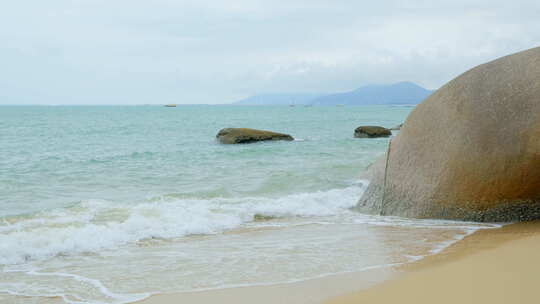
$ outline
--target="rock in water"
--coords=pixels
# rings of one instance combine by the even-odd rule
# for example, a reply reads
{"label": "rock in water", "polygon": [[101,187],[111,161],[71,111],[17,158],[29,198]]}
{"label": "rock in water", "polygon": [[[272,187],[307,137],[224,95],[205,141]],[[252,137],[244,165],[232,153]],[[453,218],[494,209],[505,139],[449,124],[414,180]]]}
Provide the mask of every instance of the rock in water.
{"label": "rock in water", "polygon": [[285,134],[268,131],[245,128],[226,128],[219,131],[216,137],[221,143],[228,144],[253,143],[253,142],[273,140],[284,140],[291,141],[295,139],[292,136]]}
{"label": "rock in water", "polygon": [[454,79],[435,92],[411,112],[399,134],[391,142],[386,155],[371,167],[372,181],[358,205],[359,210],[388,215],[424,218],[438,218],[483,221],[506,221],[540,219],[540,47],[501,58],[474,68]]}
{"label": "rock in water", "polygon": [[386,128],[378,126],[361,126],[357,128],[356,128],[354,133],[354,137],[359,138],[368,138],[387,137],[392,135],[392,134],[390,130]]}

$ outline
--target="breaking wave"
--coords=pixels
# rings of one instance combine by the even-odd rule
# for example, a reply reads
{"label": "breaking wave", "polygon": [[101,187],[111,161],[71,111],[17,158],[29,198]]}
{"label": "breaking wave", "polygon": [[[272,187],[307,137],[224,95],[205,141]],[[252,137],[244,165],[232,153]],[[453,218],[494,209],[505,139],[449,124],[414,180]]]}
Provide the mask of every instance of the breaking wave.
{"label": "breaking wave", "polygon": [[0,220],[0,264],[19,264],[31,260],[42,260],[56,256],[88,252],[97,252],[130,243],[153,238],[169,239],[198,234],[214,234],[239,227],[245,223],[266,218],[330,216],[350,212],[349,208],[353,207],[364,190],[367,182],[345,188],[319,192],[294,194],[276,198],[262,197],[196,199],[183,199],[162,197],[153,201],[136,204],[130,204],[99,200],[89,200],[81,202],[75,206],[38,213],[31,216],[8,217]]}

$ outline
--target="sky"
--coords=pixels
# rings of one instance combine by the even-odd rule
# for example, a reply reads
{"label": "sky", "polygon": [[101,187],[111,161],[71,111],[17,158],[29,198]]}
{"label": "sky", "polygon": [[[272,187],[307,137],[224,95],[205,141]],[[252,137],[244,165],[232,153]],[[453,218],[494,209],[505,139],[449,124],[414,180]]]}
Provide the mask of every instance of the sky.
{"label": "sky", "polygon": [[348,91],[364,85],[411,81],[430,89],[435,89],[472,67],[505,55],[540,45],[540,1],[476,0],[429,1],[289,0],[152,0],[19,0],[0,2],[0,104],[211,104],[230,103],[254,94],[295,92],[318,93]]}

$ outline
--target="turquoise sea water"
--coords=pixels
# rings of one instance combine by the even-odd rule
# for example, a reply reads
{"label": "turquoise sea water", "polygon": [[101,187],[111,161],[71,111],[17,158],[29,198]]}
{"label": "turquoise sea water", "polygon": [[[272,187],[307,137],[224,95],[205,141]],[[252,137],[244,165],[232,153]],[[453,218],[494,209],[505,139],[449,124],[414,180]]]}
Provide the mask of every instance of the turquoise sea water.
{"label": "turquoise sea water", "polygon": [[[58,207],[71,206],[85,199],[103,199],[133,203],[166,196],[201,198],[261,195],[279,195],[344,187],[366,167],[375,156],[384,152],[387,139],[361,140],[352,138],[353,129],[362,124],[376,124],[391,126],[401,123],[411,107],[293,107],[183,106],[175,108],[134,106],[126,107],[60,107],[0,107],[1,150],[3,156],[0,160],[2,205],[0,216],[27,213]],[[273,130],[292,134],[298,140],[292,143],[280,142],[238,146],[219,145],[215,140],[215,135],[222,127],[249,127]]]}
{"label": "turquoise sea water", "polygon": [[[0,106],[0,297],[0,301],[15,303],[128,303],[152,293],[184,291],[296,281],[332,274],[405,263],[435,251],[477,229],[491,226],[435,221],[419,221],[363,215],[350,210],[361,195],[368,182],[359,178],[368,165],[385,152],[388,139],[354,139],[353,132],[358,125],[379,125],[390,127],[401,124],[412,108],[385,106],[348,107],[318,107],[180,106],[173,108],[154,106]],[[222,145],[215,141],[215,134],[223,127],[247,127],[287,133],[295,137],[294,142],[269,142],[244,145]]]}

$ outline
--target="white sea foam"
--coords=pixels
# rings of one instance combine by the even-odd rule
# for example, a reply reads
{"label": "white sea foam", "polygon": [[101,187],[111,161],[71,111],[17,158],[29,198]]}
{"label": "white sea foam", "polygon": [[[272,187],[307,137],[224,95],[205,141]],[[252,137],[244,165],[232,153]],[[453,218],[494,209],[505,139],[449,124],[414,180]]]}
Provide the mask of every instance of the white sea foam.
{"label": "white sea foam", "polygon": [[19,264],[31,260],[43,260],[60,254],[65,255],[87,252],[97,252],[129,243],[151,238],[174,238],[196,234],[213,234],[238,227],[253,220],[256,215],[275,217],[296,217],[329,216],[350,212],[348,209],[356,204],[357,199],[365,189],[366,182],[357,186],[320,192],[296,194],[275,198],[259,197],[196,199],[165,199],[132,205],[96,200],[85,201],[75,207],[56,210],[38,214],[32,217],[0,222],[0,264]]}
{"label": "white sea foam", "polygon": [[[37,270],[31,270],[27,271],[23,271],[26,275],[37,276],[57,277],[68,278],[88,286],[88,287],[97,289],[107,302],[84,299],[75,294],[67,294],[59,290],[49,290],[46,292],[38,289],[31,293],[28,285],[15,283],[4,284],[0,284],[0,292],[2,292],[13,295],[31,297],[58,297],[63,299],[65,303],[74,304],[124,304],[139,301],[152,295],[148,293],[140,294],[120,294],[112,292],[100,281],[95,279],[89,278],[74,274],[57,272],[41,272]],[[16,272],[18,271],[4,269],[4,272]],[[26,292],[21,292],[17,290],[23,290]]]}
{"label": "white sea foam", "polygon": [[[130,293],[106,282],[100,272],[84,272],[85,266],[78,269],[76,265],[85,265],[85,259],[72,259],[66,264],[60,259],[46,260],[54,256],[100,251],[151,238],[176,238],[192,234],[213,234],[240,227],[287,227],[286,234],[302,225],[317,225],[308,229],[300,228],[291,243],[266,233],[263,238],[234,238],[235,234],[224,234],[207,243],[173,242],[167,243],[177,247],[160,249],[160,263],[152,263],[152,256],[134,254],[124,266],[128,277],[133,264],[129,261],[144,261],[136,270],[159,274],[160,264],[173,265],[179,261],[183,268],[176,270],[179,276],[185,276],[185,266],[194,281],[176,286],[174,291],[190,291],[242,286],[270,285],[280,283],[289,283],[341,273],[391,267],[416,261],[440,251],[479,229],[500,227],[500,225],[436,220],[423,220],[365,215],[350,211],[368,184],[363,181],[346,188],[310,193],[304,193],[275,198],[263,197],[193,199],[165,197],[133,205],[91,199],[72,207],[45,212],[30,217],[5,219],[0,225],[0,260],[4,265],[1,269],[6,274],[15,275],[22,282],[0,281],[0,293],[36,297],[58,297],[71,304],[129,303],[162,291],[154,289],[131,288],[141,294]],[[301,249],[290,256],[291,264],[275,274],[267,273],[262,280],[258,272],[237,265],[253,256],[252,245],[260,241],[257,252],[264,261],[284,265],[283,257],[279,248],[309,248],[309,252]],[[419,230],[419,239],[412,232],[410,239],[397,238],[390,246],[384,242],[379,245],[376,237],[372,239],[370,232],[382,228],[368,226],[391,226]],[[314,264],[329,265],[325,252],[321,248],[340,240],[344,246],[339,259],[342,263],[332,267],[321,267],[319,271],[311,271]],[[224,262],[218,239],[232,235],[225,243],[235,250]],[[387,249],[403,253],[398,259],[374,258],[378,251],[383,257]],[[255,215],[295,219],[259,222],[254,221]],[[281,274],[284,269],[298,269],[301,276],[284,278]],[[115,267],[103,266],[104,272],[124,273]],[[387,236],[392,238],[392,230],[399,234],[402,229],[390,229]],[[119,256],[105,255],[110,258],[125,258],[121,249]],[[312,229],[317,236],[302,233]],[[210,268],[213,278],[204,278]],[[351,239],[362,239],[355,245],[350,243]],[[158,275],[153,278],[147,277],[149,281],[162,279]],[[439,239],[439,231],[449,234]],[[415,250],[419,246],[426,249],[421,253]],[[362,252],[363,244],[367,244],[368,251]],[[241,274],[241,280],[230,274]],[[185,254],[189,254],[189,259],[181,260]],[[431,228],[436,230],[422,235]],[[264,262],[255,267],[265,267]],[[208,245],[216,241],[216,247]],[[153,268],[147,265],[158,265]]]}
{"label": "white sea foam", "polygon": [[466,231],[472,233],[479,229],[501,228],[504,224],[457,221],[450,220],[428,219],[422,219],[404,218],[393,216],[366,216],[364,217],[354,219],[352,222],[380,226],[401,226],[415,228],[445,229],[457,229]]}

